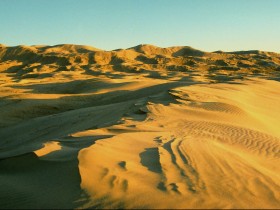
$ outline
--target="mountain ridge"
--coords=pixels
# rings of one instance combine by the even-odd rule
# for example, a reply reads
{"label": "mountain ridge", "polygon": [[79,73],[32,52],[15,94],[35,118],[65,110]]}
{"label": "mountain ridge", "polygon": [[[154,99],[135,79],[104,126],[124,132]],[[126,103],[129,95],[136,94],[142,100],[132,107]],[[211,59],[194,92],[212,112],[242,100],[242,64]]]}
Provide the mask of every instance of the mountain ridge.
{"label": "mountain ridge", "polygon": [[189,46],[176,46],[163,48],[147,44],[141,44],[130,48],[107,51],[90,46],[69,44],[62,44],[53,46],[39,45],[35,45],[31,46],[21,45],[11,47],[0,44],[0,72],[17,73],[17,77],[20,78],[20,76],[35,77],[43,73],[47,73],[53,75],[59,71],[83,71],[87,74],[99,74],[103,71],[125,72],[135,74],[144,73],[151,77],[157,77],[157,75],[164,75],[172,73],[176,74],[181,73],[187,75],[190,71],[207,72],[207,77],[216,78],[220,75],[228,77],[228,75],[240,75],[245,76],[259,74],[271,75],[280,71],[280,54],[272,52],[268,52],[257,50],[226,52],[221,51],[207,52],[196,49]]}
{"label": "mountain ridge", "polygon": [[268,53],[279,54],[278,52],[268,51],[256,49],[249,50],[245,50],[225,51],[221,50],[211,51],[206,51],[195,48],[191,46],[183,46],[177,45],[165,47],[162,47],[150,44],[141,44],[126,48],[121,48],[109,50],[100,49],[90,45],[70,44],[63,44],[47,45],[43,44],[35,45],[23,45],[25,44],[11,46],[0,43],[0,49],[3,48],[15,48],[19,47],[34,48],[32,47],[39,49],[46,48],[44,49],[56,48],[60,47],[66,49],[76,48],[77,49],[81,48],[90,51],[104,51],[108,52],[112,51],[127,50],[133,49],[137,51],[137,49],[142,49],[153,48],[157,49],[180,50],[184,48],[186,49],[190,49],[199,51],[207,53],[216,53],[241,54],[247,54],[252,53],[250,54]]}

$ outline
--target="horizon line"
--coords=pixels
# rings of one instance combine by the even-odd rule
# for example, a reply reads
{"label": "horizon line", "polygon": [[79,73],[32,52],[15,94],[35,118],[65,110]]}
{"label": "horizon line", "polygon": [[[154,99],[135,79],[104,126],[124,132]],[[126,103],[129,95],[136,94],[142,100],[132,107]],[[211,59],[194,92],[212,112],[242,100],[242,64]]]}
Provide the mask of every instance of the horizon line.
{"label": "horizon line", "polygon": [[220,50],[222,49],[211,51],[203,50],[199,48],[193,47],[189,45],[174,45],[166,47],[163,47],[152,44],[143,43],[135,45],[131,47],[125,48],[118,48],[110,50],[103,49],[92,45],[83,44],[71,43],[50,44],[31,44],[33,45],[27,44],[8,45],[1,43],[0,42],[0,46],[11,47],[29,46],[30,47],[40,46],[44,47],[43,46],[47,47],[47,46],[51,47],[67,45],[82,46],[95,48],[102,51],[110,51],[125,50],[134,48],[140,46],[151,46],[164,49],[168,48],[181,47],[186,47],[201,51],[206,52],[212,53],[217,52],[231,53],[232,52],[244,52],[257,51],[262,52],[275,53],[280,54],[280,50],[279,52],[274,51],[270,51],[259,49],[253,49],[247,50],[249,49],[235,50],[230,51]]}

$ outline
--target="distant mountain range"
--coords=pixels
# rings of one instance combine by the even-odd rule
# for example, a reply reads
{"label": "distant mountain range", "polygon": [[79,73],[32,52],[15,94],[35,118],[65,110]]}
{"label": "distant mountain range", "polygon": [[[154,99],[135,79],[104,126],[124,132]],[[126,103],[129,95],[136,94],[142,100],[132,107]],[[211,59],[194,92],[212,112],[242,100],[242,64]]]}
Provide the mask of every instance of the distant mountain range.
{"label": "distant mountain range", "polygon": [[204,71],[217,74],[223,74],[224,71],[235,73],[237,72],[245,75],[252,74],[266,74],[280,71],[280,54],[272,52],[266,52],[257,50],[228,52],[219,51],[211,52],[206,52],[187,46],[179,46],[163,48],[151,45],[139,45],[126,49],[120,49],[109,51],[98,49],[90,46],[66,44],[50,46],[41,45],[27,46],[20,45],[20,46],[9,47],[4,45],[0,45],[0,71],[13,72],[17,72],[18,76],[25,76],[36,77],[40,72],[44,72],[45,67],[49,65],[48,72],[57,71],[77,70],[81,71],[112,70],[133,73],[151,73],[151,71],[177,71],[181,72],[196,71]]}

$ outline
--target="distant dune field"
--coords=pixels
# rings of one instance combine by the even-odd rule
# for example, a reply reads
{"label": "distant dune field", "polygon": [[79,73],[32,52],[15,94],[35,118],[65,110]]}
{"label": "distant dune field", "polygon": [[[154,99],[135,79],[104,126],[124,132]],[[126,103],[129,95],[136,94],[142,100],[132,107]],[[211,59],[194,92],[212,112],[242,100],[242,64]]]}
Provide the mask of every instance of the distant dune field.
{"label": "distant dune field", "polygon": [[189,47],[176,47],[162,48],[151,45],[139,45],[131,48],[106,51],[88,46],[64,44],[53,46],[20,46],[10,47],[0,44],[0,209],[42,209],[127,208],[169,209],[206,208],[216,209],[225,208],[265,208],[280,209],[280,54],[255,50],[235,52],[205,52]]}

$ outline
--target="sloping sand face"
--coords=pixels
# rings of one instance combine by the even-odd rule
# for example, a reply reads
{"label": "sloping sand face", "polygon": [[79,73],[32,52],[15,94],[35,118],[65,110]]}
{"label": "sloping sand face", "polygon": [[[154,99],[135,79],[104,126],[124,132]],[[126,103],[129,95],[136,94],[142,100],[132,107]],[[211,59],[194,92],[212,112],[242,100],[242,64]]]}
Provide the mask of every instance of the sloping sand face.
{"label": "sloping sand face", "polygon": [[[148,105],[148,115],[145,121],[133,123],[134,129],[130,130],[131,125],[127,125],[127,133],[123,127],[117,127],[113,130],[116,134],[113,138],[98,141],[90,147],[79,151],[79,168],[81,175],[81,187],[87,191],[93,201],[84,207],[94,206],[109,208],[258,208],[279,208],[280,190],[279,172],[280,168],[280,144],[279,131],[275,125],[279,110],[280,101],[275,89],[280,90],[279,83],[272,81],[253,80],[239,84],[195,85],[188,87],[174,88],[170,94],[178,96],[177,102],[169,105],[155,104]],[[266,109],[273,104],[278,108]]]}
{"label": "sloping sand face", "polygon": [[8,47],[4,46],[0,48],[0,177],[0,208],[28,209],[32,208],[105,208],[158,208],[162,209],[189,208],[280,208],[280,97],[279,69],[280,59],[279,54],[256,51],[225,53],[207,53],[188,47],[159,48],[151,45],[140,45],[133,48],[108,52],[86,46],[58,45],[56,46]]}

